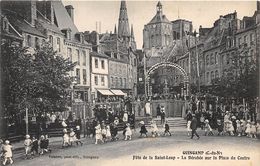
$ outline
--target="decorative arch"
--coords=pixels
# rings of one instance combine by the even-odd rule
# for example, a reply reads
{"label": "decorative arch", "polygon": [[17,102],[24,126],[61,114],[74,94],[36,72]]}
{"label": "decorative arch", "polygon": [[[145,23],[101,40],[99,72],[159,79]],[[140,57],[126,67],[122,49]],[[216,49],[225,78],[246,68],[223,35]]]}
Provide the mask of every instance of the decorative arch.
{"label": "decorative arch", "polygon": [[[145,82],[148,83],[148,87],[145,87],[146,89],[146,95],[148,96],[152,95],[151,94],[150,77],[151,73],[159,68],[164,67],[172,67],[178,69],[180,71],[184,78],[183,80],[184,84],[184,87],[182,88],[186,89],[186,91],[185,95],[188,95],[189,93],[189,79],[188,75],[184,69],[179,65],[175,63],[167,62],[161,62],[159,63],[158,63],[154,65],[147,71],[145,79]],[[148,88],[148,91],[147,89]]]}

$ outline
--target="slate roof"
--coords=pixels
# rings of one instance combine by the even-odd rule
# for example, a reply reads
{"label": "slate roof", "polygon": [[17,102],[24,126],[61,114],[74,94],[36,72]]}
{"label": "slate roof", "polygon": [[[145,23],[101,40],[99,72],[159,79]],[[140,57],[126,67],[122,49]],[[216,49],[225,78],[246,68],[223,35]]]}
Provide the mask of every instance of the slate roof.
{"label": "slate roof", "polygon": [[75,34],[79,32],[76,26],[73,21],[69,15],[62,2],[60,1],[53,1],[53,7],[55,15],[56,21],[57,21],[57,25],[61,30],[64,29],[71,29],[71,37],[73,41],[78,41],[75,36]]}
{"label": "slate roof", "polygon": [[48,23],[48,21],[40,15],[38,15],[37,18],[37,22],[41,24],[43,27],[44,28],[57,33],[60,34],[62,34],[63,36],[63,34],[58,27],[54,24]]}
{"label": "slate roof", "polygon": [[46,39],[46,36],[34,27],[33,27],[28,23],[24,20],[24,18],[20,16],[16,13],[8,10],[2,10],[2,11],[6,16],[9,21],[17,31],[21,33],[23,32],[27,33],[41,37],[45,37]]}
{"label": "slate roof", "polygon": [[161,23],[171,23],[167,18],[167,17],[160,12],[157,12],[156,14],[148,24]]}
{"label": "slate roof", "polygon": [[110,57],[102,53],[92,52],[90,52],[90,56],[99,57],[103,58],[107,58],[108,59]]}

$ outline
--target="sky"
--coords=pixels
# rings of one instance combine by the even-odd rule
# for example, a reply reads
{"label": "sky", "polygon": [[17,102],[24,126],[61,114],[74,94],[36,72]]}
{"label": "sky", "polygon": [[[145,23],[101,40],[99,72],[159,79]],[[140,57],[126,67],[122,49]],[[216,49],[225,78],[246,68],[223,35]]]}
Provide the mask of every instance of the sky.
{"label": "sky", "polygon": [[[214,22],[218,19],[220,15],[224,15],[237,11],[238,18],[241,19],[245,16],[252,16],[256,8],[256,1],[187,1],[180,0],[178,1],[171,1],[161,1],[163,8],[163,12],[170,21],[176,20],[178,18],[192,21],[194,30],[198,31],[200,24],[203,27],[212,27]],[[115,23],[118,28],[118,22],[120,6],[120,1],[88,1],[84,0],[76,1],[62,0],[64,5],[72,5],[74,8],[74,22],[80,31],[91,31],[96,30],[96,22],[101,22],[101,33],[109,32],[114,31]],[[135,37],[137,44],[137,48],[141,49],[143,44],[143,29],[145,24],[149,23],[156,13],[156,6],[159,1],[137,1],[129,0],[131,1],[126,1],[127,5],[127,9],[129,21],[129,25],[133,24],[134,31]],[[99,27],[97,30],[99,31]]]}

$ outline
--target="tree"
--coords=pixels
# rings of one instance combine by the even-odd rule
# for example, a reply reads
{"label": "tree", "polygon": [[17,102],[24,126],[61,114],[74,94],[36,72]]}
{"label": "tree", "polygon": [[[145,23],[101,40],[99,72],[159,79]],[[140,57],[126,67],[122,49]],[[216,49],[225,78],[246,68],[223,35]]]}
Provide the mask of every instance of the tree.
{"label": "tree", "polygon": [[37,49],[32,53],[28,48],[12,45],[6,43],[1,45],[2,57],[2,70],[3,76],[2,83],[4,112],[6,116],[11,116],[19,113],[26,108],[37,113],[42,112],[65,111],[70,101],[70,93],[69,91],[71,83],[71,79],[69,76],[69,72],[76,66],[68,60],[59,55],[47,44],[43,44],[41,48]]}
{"label": "tree", "polygon": [[241,51],[237,49],[235,55],[231,58],[232,62],[232,63],[230,67],[224,71],[222,77],[213,80],[213,88],[212,92],[214,95],[226,98],[244,98],[248,100],[254,99],[258,94],[257,95],[258,89],[258,72],[256,59],[254,59],[254,57],[249,56],[249,47],[245,46]]}

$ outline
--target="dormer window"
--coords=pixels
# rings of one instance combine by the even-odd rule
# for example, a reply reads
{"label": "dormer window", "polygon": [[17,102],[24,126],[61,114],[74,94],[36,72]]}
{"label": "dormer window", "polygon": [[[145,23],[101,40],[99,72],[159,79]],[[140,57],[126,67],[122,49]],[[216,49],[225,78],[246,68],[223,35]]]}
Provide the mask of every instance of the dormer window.
{"label": "dormer window", "polygon": [[67,30],[67,39],[70,40],[71,40],[71,31],[69,30]]}
{"label": "dormer window", "polygon": [[67,38],[65,39],[71,40],[71,30],[69,29],[65,29],[61,30],[65,36]]}

